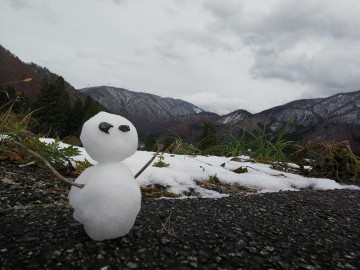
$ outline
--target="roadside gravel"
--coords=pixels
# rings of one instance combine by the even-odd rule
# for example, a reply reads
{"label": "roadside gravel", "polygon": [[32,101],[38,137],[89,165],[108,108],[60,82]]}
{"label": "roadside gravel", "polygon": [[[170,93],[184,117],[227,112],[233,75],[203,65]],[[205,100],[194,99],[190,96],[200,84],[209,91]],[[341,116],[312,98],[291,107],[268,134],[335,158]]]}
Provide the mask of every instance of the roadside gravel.
{"label": "roadside gravel", "polygon": [[[0,179],[0,269],[155,269],[360,269],[360,192],[348,190],[284,192],[231,197],[219,199],[175,199],[143,200],[141,211],[131,232],[126,237],[99,242],[92,241],[85,233],[81,225],[72,218],[72,210],[68,205],[66,199],[66,187],[56,181],[42,169],[34,168],[15,168],[20,172],[16,175],[12,166],[1,162]],[[40,180],[44,184],[39,187],[33,188]]]}

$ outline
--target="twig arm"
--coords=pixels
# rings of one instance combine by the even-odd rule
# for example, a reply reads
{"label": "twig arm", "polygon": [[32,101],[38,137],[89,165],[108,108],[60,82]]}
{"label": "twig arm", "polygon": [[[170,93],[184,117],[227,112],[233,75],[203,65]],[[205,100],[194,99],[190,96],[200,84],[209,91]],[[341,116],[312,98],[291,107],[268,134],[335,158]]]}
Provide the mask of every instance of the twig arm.
{"label": "twig arm", "polygon": [[157,156],[160,153],[161,149],[158,149],[158,150],[153,156],[140,170],[134,177],[135,177],[135,179],[150,165]]}

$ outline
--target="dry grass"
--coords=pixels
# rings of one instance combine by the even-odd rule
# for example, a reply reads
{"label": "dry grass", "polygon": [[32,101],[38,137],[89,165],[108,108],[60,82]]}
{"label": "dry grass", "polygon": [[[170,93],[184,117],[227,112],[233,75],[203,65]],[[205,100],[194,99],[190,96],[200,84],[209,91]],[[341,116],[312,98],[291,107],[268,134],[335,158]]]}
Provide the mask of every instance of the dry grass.
{"label": "dry grass", "polygon": [[[302,174],[313,177],[320,177],[333,179],[342,183],[351,183],[360,184],[360,158],[353,153],[347,140],[342,142],[332,142],[324,143],[320,142],[312,145],[308,144],[302,149],[294,153],[294,158],[301,167]],[[304,169],[306,165],[312,168],[308,170]]]}
{"label": "dry grass", "polygon": [[176,198],[180,197],[180,195],[170,192],[166,191],[166,190],[155,187],[146,187],[142,186],[140,187],[141,189],[142,197],[146,199],[154,199],[164,197],[172,198]]}

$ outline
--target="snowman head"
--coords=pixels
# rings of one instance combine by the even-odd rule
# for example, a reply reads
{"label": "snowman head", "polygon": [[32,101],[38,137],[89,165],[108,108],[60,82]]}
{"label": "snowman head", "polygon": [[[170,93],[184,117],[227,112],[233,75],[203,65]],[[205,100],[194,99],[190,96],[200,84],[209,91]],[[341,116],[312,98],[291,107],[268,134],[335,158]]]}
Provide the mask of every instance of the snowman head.
{"label": "snowman head", "polygon": [[84,123],[81,133],[80,138],[83,145],[88,154],[95,160],[100,163],[121,161],[135,153],[138,145],[138,137],[137,132],[132,123],[123,117],[105,112],[100,112]]}

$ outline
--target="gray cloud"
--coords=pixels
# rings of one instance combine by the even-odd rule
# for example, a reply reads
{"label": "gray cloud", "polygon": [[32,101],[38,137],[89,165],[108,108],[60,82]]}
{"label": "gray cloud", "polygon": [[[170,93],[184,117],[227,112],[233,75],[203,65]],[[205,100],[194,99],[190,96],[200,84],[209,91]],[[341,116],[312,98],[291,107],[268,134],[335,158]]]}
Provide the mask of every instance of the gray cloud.
{"label": "gray cloud", "polygon": [[[110,0],[116,4],[123,4],[127,3],[127,0]],[[97,0],[100,1],[104,1],[102,0]]]}
{"label": "gray cloud", "polygon": [[135,1],[121,0],[88,0],[66,1],[44,0],[0,0],[0,29],[3,46],[25,61],[31,61],[44,66],[63,77],[76,87],[105,84],[177,98],[182,98],[204,108],[219,113],[225,113],[241,108],[255,112],[299,98],[323,96],[338,92],[358,89],[360,49],[360,2],[356,0],[305,0],[301,1],[289,0],[201,0],[197,1],[189,0],[139,0]]}
{"label": "gray cloud", "polygon": [[30,1],[24,0],[10,0],[12,1],[7,0],[13,8],[18,9],[22,9],[29,8],[31,7],[31,3],[28,2]]}
{"label": "gray cloud", "polygon": [[177,29],[163,35],[160,38],[162,47],[166,49],[162,52],[167,52],[170,50],[175,48],[175,44],[180,42],[189,46],[196,46],[200,50],[206,50],[212,52],[219,50],[230,51],[228,52],[239,50],[239,45],[230,38],[226,38],[221,36],[214,35],[206,29],[198,29],[190,28],[188,29],[184,28],[182,29]]}
{"label": "gray cloud", "polygon": [[[255,79],[275,79],[315,86],[319,93],[333,93],[343,89],[360,89],[358,81],[360,61],[358,49],[360,37],[360,17],[356,14],[360,14],[360,2],[355,0],[343,1],[313,1],[309,0],[301,1],[292,0],[290,1],[280,1],[271,6],[270,11],[260,16],[244,12],[239,13],[240,16],[236,16],[231,7],[224,11],[223,7],[205,3],[204,7],[210,10],[217,20],[211,29],[217,29],[216,34],[225,30],[230,31],[242,41],[244,46],[251,48],[255,60],[250,72]],[[237,1],[231,1],[232,4]]]}
{"label": "gray cloud", "polygon": [[360,44],[356,42],[350,45],[340,45],[336,42],[329,41],[327,45],[317,52],[312,55],[308,55],[305,53],[298,54],[289,52],[279,52],[275,50],[257,49],[255,56],[255,62],[251,72],[254,77],[260,77],[269,79],[273,78],[277,78],[291,82],[299,82],[305,84],[310,84],[316,86],[319,92],[334,93],[342,89],[344,90],[359,89],[360,65],[360,53],[357,48]]}
{"label": "gray cloud", "polygon": [[221,115],[224,115],[238,109],[238,108],[249,109],[247,106],[246,101],[240,98],[222,97],[221,94],[215,93],[203,92],[200,92],[190,95],[183,96],[182,98],[197,105],[201,108],[207,111],[215,112]]}
{"label": "gray cloud", "polygon": [[242,2],[243,1],[233,0],[220,1],[216,0],[209,0],[204,2],[204,8],[208,10],[215,15],[215,16],[224,20],[225,19],[231,18],[236,16],[237,17],[243,13],[243,10],[244,6]]}

